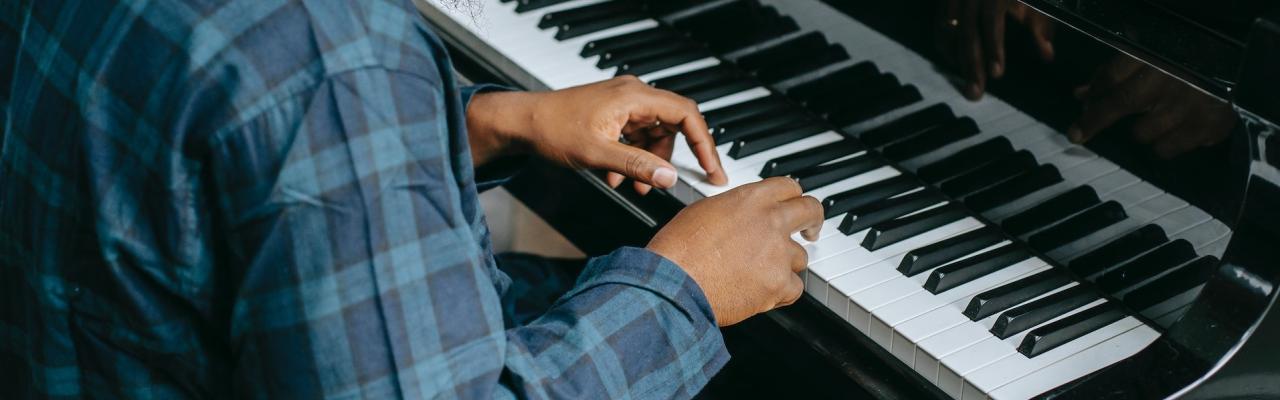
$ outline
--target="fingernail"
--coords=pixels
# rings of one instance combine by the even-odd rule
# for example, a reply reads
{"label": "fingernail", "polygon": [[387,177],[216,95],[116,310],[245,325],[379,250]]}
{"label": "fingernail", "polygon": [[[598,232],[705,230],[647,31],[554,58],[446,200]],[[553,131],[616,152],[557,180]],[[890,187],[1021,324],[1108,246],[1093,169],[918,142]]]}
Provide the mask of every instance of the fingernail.
{"label": "fingernail", "polygon": [[973,83],[969,85],[967,90],[971,99],[976,99],[981,97],[982,93],[982,89],[977,83]]}
{"label": "fingernail", "polygon": [[1069,139],[1072,143],[1079,144],[1083,143],[1083,134],[1081,130],[1077,127],[1073,126],[1074,127],[1069,128],[1067,132]]}
{"label": "fingernail", "polygon": [[672,187],[676,183],[677,177],[676,171],[670,168],[660,167],[653,172],[653,179],[654,183],[664,188]]}
{"label": "fingernail", "polygon": [[990,74],[994,77],[1002,77],[1003,69],[1001,63],[997,62],[992,62],[990,65]]}

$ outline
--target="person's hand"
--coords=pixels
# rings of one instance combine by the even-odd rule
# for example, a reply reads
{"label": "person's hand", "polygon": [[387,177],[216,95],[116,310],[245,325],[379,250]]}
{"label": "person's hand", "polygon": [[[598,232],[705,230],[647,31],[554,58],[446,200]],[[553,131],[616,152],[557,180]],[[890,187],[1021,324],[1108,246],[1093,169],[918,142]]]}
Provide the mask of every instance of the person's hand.
{"label": "person's hand", "polygon": [[[550,92],[501,92],[478,95],[468,108],[468,126],[478,138],[472,139],[473,153],[488,154],[485,149],[515,148],[528,150],[555,163],[573,168],[603,169],[609,171],[605,181],[616,188],[626,178],[634,179],[637,192],[647,194],[653,186],[667,189],[676,183],[677,171],[669,162],[677,133],[682,132],[712,184],[722,185],[727,182],[712,138],[695,102],[671,92],[654,88],[630,75],[596,83]],[[483,156],[476,156],[479,165]]]}
{"label": "person's hand", "polygon": [[1157,156],[1171,158],[1199,147],[1208,146],[1221,142],[1235,127],[1237,120],[1229,104],[1214,98],[1156,69],[1125,55],[1119,55],[1100,69],[1090,83],[1076,89],[1075,96],[1083,102],[1083,113],[1068,131],[1068,136],[1074,143],[1084,143],[1126,116],[1138,116],[1132,128],[1133,139],[1140,143],[1150,145]]}
{"label": "person's hand", "polygon": [[1056,25],[1047,17],[1016,0],[941,0],[943,4],[939,8],[937,44],[940,52],[947,61],[959,67],[962,77],[967,81],[962,89],[963,94],[972,101],[982,97],[989,79],[998,79],[1004,75],[1006,66],[1005,39],[1006,17],[1013,19],[1028,30],[1035,42],[1041,59],[1049,63],[1054,57],[1053,39]]}
{"label": "person's hand", "polygon": [[799,184],[790,178],[774,177],[756,183],[745,185],[695,203],[687,207],[658,232],[648,245],[648,249],[672,261],[684,269],[702,289],[720,326],[733,325],[751,316],[793,303],[803,294],[803,283],[796,274],[807,267],[807,251],[790,236],[799,231],[808,240],[816,240],[823,221],[823,207],[814,197],[803,196]]}

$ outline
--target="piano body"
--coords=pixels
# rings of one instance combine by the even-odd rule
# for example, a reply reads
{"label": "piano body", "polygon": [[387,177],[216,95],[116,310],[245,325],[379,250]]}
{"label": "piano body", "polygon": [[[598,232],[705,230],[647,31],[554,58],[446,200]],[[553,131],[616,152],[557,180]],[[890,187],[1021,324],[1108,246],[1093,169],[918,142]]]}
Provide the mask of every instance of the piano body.
{"label": "piano body", "polygon": [[[1280,398],[1280,318],[1273,309],[1280,272],[1280,144],[1276,137],[1280,114],[1280,10],[1261,2],[1225,1],[1223,16],[1204,12],[1204,3],[1178,0],[1025,0],[1058,22],[1055,63],[1038,62],[1011,24],[1007,76],[989,85],[989,94],[980,101],[966,101],[954,87],[955,78],[933,52],[934,1],[866,2],[834,0],[477,0],[480,9],[416,0],[423,13],[452,48],[461,71],[529,90],[559,89],[627,74],[697,100],[712,129],[731,182],[727,188],[705,184],[688,149],[678,150],[671,161],[682,169],[680,183],[668,192],[644,197],[606,187],[597,173],[537,167],[525,178],[564,181],[561,190],[514,182],[511,191],[591,255],[621,244],[640,245],[683,205],[768,176],[791,176],[827,208],[822,238],[810,244],[805,299],[791,309],[769,313],[778,324],[810,344],[853,379],[867,384],[867,373],[849,369],[869,354],[930,395],[942,398]],[[1132,139],[1130,117],[1083,146],[1071,145],[1063,133],[1081,110],[1070,91],[1117,57],[1134,58],[1191,102],[1207,104],[1187,118],[1220,115],[1220,141],[1168,160],[1153,156],[1151,148]],[[869,392],[887,397],[909,393],[891,387],[871,387]],[[589,216],[577,204],[596,201]]]}

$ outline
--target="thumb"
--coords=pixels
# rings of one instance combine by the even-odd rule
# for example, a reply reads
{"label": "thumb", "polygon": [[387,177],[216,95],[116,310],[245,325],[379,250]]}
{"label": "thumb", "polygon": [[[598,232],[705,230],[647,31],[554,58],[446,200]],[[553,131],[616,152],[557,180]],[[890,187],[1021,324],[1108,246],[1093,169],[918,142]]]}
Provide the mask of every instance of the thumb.
{"label": "thumb", "polygon": [[676,169],[667,161],[647,151],[621,143],[609,143],[602,151],[596,151],[591,168],[602,169],[621,174],[636,181],[644,183],[661,188],[670,188],[676,183],[677,177]]}

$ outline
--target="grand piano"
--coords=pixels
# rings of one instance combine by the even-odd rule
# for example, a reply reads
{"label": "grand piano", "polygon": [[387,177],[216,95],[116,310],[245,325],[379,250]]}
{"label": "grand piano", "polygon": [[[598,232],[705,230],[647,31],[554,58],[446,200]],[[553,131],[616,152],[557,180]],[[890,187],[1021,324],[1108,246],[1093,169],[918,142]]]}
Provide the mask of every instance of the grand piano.
{"label": "grand piano", "polygon": [[[807,244],[806,297],[793,307],[768,313],[770,322],[824,360],[809,367],[852,382],[875,397],[998,398],[1280,398],[1280,318],[1272,314],[1280,270],[1280,145],[1275,136],[1280,118],[1280,8],[1266,2],[1153,0],[1024,0],[1025,4],[1052,18],[1057,26],[1055,62],[1036,59],[1028,38],[1009,27],[1007,76],[991,82],[982,100],[968,101],[956,90],[957,76],[936,50],[934,1],[768,0],[477,0],[478,7],[418,0],[419,9],[447,42],[464,77],[532,90],[559,89],[627,74],[698,101],[714,135],[731,184],[720,188],[704,183],[691,153],[678,149],[671,162],[683,171],[677,187],[644,197],[605,185],[598,173],[535,165],[507,188],[590,255],[621,245],[640,245],[686,204],[768,176],[790,176],[825,205],[826,219],[820,240]],[[1135,117],[1123,118],[1083,146],[1070,143],[1064,133],[1083,108],[1071,91],[1118,61],[1131,63],[1163,86],[1171,104],[1189,104],[1178,118],[1193,127],[1176,134],[1204,136],[1199,148],[1168,158],[1156,156],[1151,145],[1134,139]]]}

